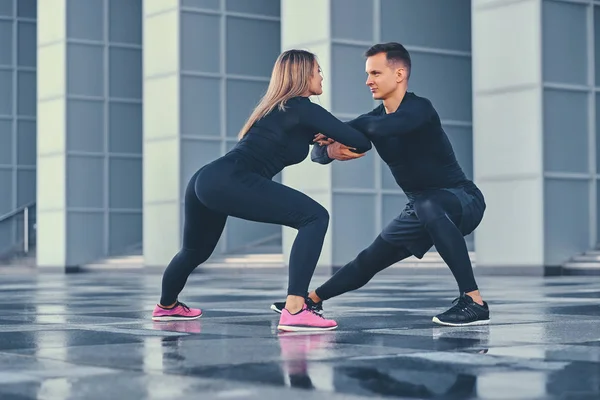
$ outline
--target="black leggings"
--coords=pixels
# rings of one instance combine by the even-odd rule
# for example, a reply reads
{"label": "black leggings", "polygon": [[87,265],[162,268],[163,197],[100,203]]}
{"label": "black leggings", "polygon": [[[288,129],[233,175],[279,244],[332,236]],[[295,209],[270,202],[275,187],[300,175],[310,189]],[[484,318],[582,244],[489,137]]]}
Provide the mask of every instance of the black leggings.
{"label": "black leggings", "polygon": [[[427,232],[440,255],[449,267],[458,284],[460,293],[467,293],[478,289],[475,280],[472,267],[463,235],[457,226],[463,217],[461,201],[453,194],[444,190],[436,190],[417,197],[414,202],[414,210],[422,228]],[[383,239],[380,234],[369,247],[361,252],[357,257],[342,268],[316,291],[319,298],[326,300],[349,291],[355,290],[363,286],[372,279],[374,275],[393,264],[412,255],[411,251],[402,243],[391,243]],[[401,218],[396,220],[398,224],[397,230],[400,231],[404,228],[401,224],[406,223],[406,229],[409,233],[415,229],[410,220]]]}
{"label": "black leggings", "polygon": [[224,228],[228,215],[247,220],[288,226],[299,230],[292,247],[289,262],[288,295],[306,296],[323,244],[329,221],[329,215],[326,209],[307,195],[257,174],[246,171],[231,160],[222,159],[196,172],[190,181],[185,191],[185,217],[182,248],[172,260],[163,274],[161,304],[167,306],[173,304],[184,287],[188,277],[196,267],[207,260],[215,249]]}

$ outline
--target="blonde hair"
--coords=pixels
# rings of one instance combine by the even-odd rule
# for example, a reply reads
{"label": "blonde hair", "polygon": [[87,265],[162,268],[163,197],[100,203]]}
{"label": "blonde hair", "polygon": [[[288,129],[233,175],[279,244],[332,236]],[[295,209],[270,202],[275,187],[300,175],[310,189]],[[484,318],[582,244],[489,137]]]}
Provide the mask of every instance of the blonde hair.
{"label": "blonde hair", "polygon": [[293,49],[284,52],[278,57],[274,65],[268,88],[266,92],[240,131],[238,136],[241,138],[245,135],[255,122],[261,119],[277,107],[281,110],[285,110],[285,103],[291,98],[305,94],[309,88],[314,66],[317,61],[314,54],[304,50],[299,50]]}

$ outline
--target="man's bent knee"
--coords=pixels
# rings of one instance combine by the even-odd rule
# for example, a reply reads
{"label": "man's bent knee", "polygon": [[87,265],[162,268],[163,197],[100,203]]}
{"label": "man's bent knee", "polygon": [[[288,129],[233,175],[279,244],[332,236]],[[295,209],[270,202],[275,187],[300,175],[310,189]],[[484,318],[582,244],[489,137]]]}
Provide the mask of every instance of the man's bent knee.
{"label": "man's bent knee", "polygon": [[423,198],[415,201],[414,205],[414,209],[418,219],[424,225],[431,221],[444,216],[445,214],[444,210],[434,201],[429,198]]}

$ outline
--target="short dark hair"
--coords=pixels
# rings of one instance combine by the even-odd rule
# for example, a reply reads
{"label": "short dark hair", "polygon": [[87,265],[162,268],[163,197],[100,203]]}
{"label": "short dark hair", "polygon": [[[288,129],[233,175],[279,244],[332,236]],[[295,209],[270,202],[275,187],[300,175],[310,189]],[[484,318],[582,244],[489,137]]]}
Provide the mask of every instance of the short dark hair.
{"label": "short dark hair", "polygon": [[381,53],[385,53],[387,61],[398,61],[403,63],[407,67],[408,71],[408,75],[410,78],[411,66],[411,61],[410,54],[402,44],[395,42],[389,42],[387,43],[375,44],[366,51],[364,55],[368,58],[377,54]]}

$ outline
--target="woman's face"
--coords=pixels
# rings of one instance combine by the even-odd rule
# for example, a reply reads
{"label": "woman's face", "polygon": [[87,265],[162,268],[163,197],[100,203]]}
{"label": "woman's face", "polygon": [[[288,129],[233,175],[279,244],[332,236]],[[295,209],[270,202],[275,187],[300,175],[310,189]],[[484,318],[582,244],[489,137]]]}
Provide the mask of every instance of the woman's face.
{"label": "woman's face", "polygon": [[309,89],[310,95],[319,95],[323,93],[322,84],[323,78],[319,64],[316,61],[314,64],[312,76],[309,83]]}

